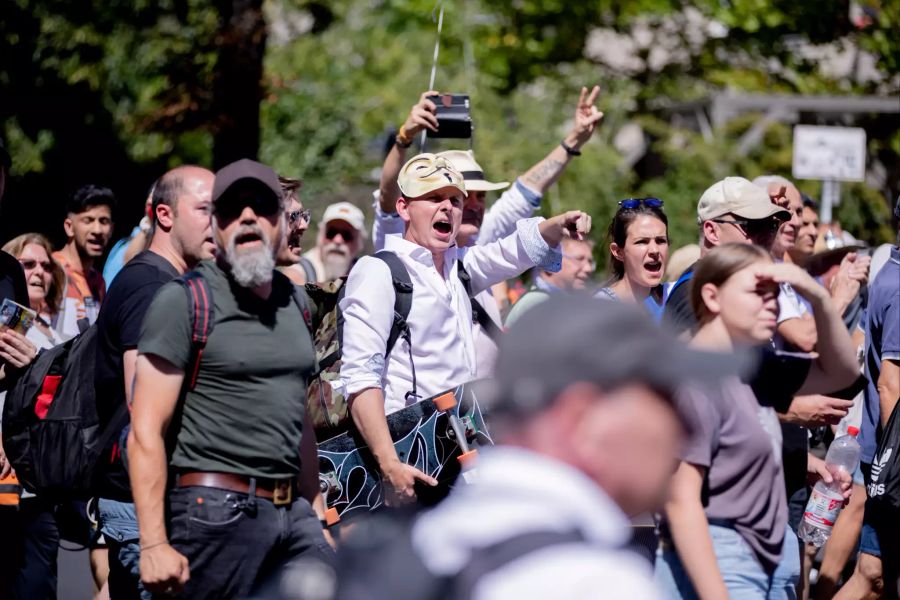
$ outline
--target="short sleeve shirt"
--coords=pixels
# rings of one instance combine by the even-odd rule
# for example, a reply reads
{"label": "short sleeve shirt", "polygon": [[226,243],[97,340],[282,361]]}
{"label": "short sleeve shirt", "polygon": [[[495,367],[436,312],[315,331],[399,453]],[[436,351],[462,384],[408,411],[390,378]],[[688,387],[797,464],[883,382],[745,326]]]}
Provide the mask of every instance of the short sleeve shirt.
{"label": "short sleeve shirt", "polygon": [[[179,423],[171,425],[177,429],[171,464],[176,470],[224,472],[254,477],[281,478],[297,475],[300,469],[299,455],[306,399],[306,380],[315,368],[315,357],[311,337],[299,308],[292,298],[293,286],[282,273],[274,273],[270,298],[263,299],[239,285],[214,262],[202,262],[196,269],[207,281],[213,297],[214,326],[200,361],[195,388],[183,393]],[[185,372],[192,364],[191,322],[186,292],[179,282],[172,282],[162,287],[145,317],[138,347],[140,355],[156,355]]]}
{"label": "short sleeve shirt", "polygon": [[[685,332],[693,333],[697,326],[697,320],[692,308],[690,299],[691,279],[688,279],[672,289],[666,298],[663,309],[662,320],[677,336]],[[696,262],[685,271],[685,275],[692,274],[696,266]]]}
{"label": "short sleeve shirt", "polygon": [[861,448],[861,461],[868,464],[872,462],[880,433],[880,399],[877,388],[877,383],[881,373],[882,362],[886,360],[900,361],[900,247],[893,247],[888,261],[870,285],[866,321],[866,344],[865,373],[868,384],[866,390],[860,432],[858,438]]}
{"label": "short sleeve shirt", "polygon": [[[151,251],[145,251],[132,259],[118,273],[108,292],[97,320],[98,334],[96,369],[96,382],[98,419],[103,429],[112,420],[116,412],[126,402],[123,360],[124,352],[137,349],[142,323],[153,299],[161,287],[179,275],[177,269],[163,257]],[[98,472],[98,492],[101,497],[125,501],[130,501],[130,487],[127,473],[118,460],[100,460],[102,474]]]}

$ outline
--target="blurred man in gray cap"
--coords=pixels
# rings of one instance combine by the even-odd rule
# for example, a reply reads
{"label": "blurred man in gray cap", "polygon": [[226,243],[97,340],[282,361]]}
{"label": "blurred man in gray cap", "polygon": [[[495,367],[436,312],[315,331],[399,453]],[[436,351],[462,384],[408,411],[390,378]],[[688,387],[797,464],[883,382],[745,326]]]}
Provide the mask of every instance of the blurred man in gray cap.
{"label": "blurred man in gray cap", "polygon": [[[202,261],[192,274],[193,283],[175,281],[162,286],[144,318],[138,348],[131,433],[128,440],[129,471],[140,531],[140,576],[146,588],[153,593],[179,593],[188,598],[242,598],[288,561],[303,559],[329,562],[332,557],[310,501],[318,503],[313,440],[305,422],[306,380],[316,366],[304,297],[275,266],[275,257],[286,240],[282,190],[276,175],[268,166],[243,159],[216,172],[212,195],[213,233],[217,244],[216,261]],[[194,342],[190,304],[201,317],[203,301],[189,303],[186,291],[206,299],[214,326],[201,353]],[[303,486],[311,473],[314,492]],[[178,436],[166,435],[171,423]],[[169,486],[168,472],[176,474]]]}
{"label": "blurred man in gray cap", "polygon": [[[472,485],[457,486],[444,502],[414,521],[410,543],[429,576],[449,583],[449,597],[493,599],[522,598],[625,598],[632,600],[659,598],[649,563],[625,548],[631,535],[628,516],[656,509],[663,503],[685,431],[671,401],[673,390],[689,377],[700,378],[720,370],[710,364],[710,356],[691,351],[633,307],[577,295],[556,295],[524,314],[500,341],[496,377],[479,397],[490,412],[495,447],[481,449]],[[379,588],[376,581],[368,590],[369,598],[412,597]],[[354,574],[347,572],[347,598],[351,598]],[[406,565],[405,574],[421,570],[417,565]]]}

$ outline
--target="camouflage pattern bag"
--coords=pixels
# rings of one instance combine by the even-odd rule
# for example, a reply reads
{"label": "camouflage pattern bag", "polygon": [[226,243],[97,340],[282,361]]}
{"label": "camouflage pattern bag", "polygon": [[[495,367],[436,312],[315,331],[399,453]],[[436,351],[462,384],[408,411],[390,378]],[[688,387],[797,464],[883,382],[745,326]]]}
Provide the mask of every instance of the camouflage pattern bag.
{"label": "camouflage pattern bag", "polygon": [[[309,379],[307,390],[307,408],[318,441],[329,439],[346,431],[351,423],[348,403],[337,383],[341,368],[341,350],[343,319],[338,305],[344,294],[346,277],[332,281],[305,285],[305,292],[316,308],[317,319],[314,325],[316,358],[319,366],[317,373]],[[406,321],[412,305],[412,282],[404,265],[391,251],[381,251],[372,255],[387,264],[390,270],[394,292],[394,319],[386,346],[385,356],[389,355],[397,340],[403,334],[410,335]]]}
{"label": "camouflage pattern bag", "polygon": [[318,440],[327,439],[345,430],[349,414],[346,399],[343,394],[333,388],[332,383],[339,379],[341,363],[340,338],[338,328],[339,312],[337,304],[341,297],[346,278],[319,284],[305,284],[307,294],[316,306],[319,318],[316,325],[314,338],[316,356],[319,367],[316,375],[309,380],[307,390],[307,409]]}

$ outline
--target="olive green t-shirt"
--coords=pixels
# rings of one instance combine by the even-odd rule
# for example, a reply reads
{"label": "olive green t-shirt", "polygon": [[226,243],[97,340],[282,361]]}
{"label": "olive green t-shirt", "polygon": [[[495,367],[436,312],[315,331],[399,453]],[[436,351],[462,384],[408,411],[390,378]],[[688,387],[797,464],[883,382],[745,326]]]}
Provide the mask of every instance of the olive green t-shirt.
{"label": "olive green t-shirt", "polygon": [[[171,465],[178,470],[234,473],[254,477],[281,478],[297,475],[300,467],[300,445],[306,400],[306,380],[314,368],[315,356],[309,332],[292,294],[292,283],[280,273],[275,273],[271,296],[264,300],[237,284],[214,262],[203,262],[195,269],[205,277],[212,294],[214,326],[200,361],[196,386],[184,394],[180,422],[172,421],[177,433]],[[144,320],[138,348],[140,354],[155,354],[187,372],[192,366],[191,320],[185,289],[176,281],[162,286]]]}

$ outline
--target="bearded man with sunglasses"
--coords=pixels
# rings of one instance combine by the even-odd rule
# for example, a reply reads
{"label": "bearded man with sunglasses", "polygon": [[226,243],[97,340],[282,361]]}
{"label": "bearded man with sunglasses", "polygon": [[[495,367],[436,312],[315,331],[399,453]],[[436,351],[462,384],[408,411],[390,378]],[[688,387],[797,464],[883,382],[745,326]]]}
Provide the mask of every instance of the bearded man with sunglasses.
{"label": "bearded man with sunglasses", "polygon": [[304,254],[300,262],[304,272],[306,282],[310,283],[334,280],[347,275],[362,250],[365,237],[365,220],[361,209],[348,202],[338,202],[327,207],[319,225],[316,246]]}
{"label": "bearded man with sunglasses", "polygon": [[[698,203],[698,222],[700,229],[701,258],[717,246],[729,243],[755,244],[770,251],[781,223],[790,219],[790,213],[785,209],[771,202],[765,191],[741,177],[727,177],[709,187],[702,195]],[[693,275],[694,264],[668,289],[665,297],[663,319],[677,334],[692,333],[697,324],[690,300],[690,286],[686,284]]]}
{"label": "bearded man with sunglasses", "polygon": [[320,499],[307,486],[310,474],[317,479],[314,441],[305,417],[306,380],[315,367],[315,352],[306,320],[305,298],[285,276],[275,270],[275,258],[285,239],[285,217],[281,187],[272,169],[245,158],[216,172],[212,195],[213,233],[217,245],[216,260],[201,262],[192,276],[201,275],[211,295],[209,314],[215,324],[200,355],[192,339],[193,325],[185,286],[176,280],[160,289],[145,318],[138,347],[131,434],[128,439],[129,471],[140,528],[140,577],[148,591],[190,598],[245,598],[293,561],[329,565],[334,558],[310,501]]}

